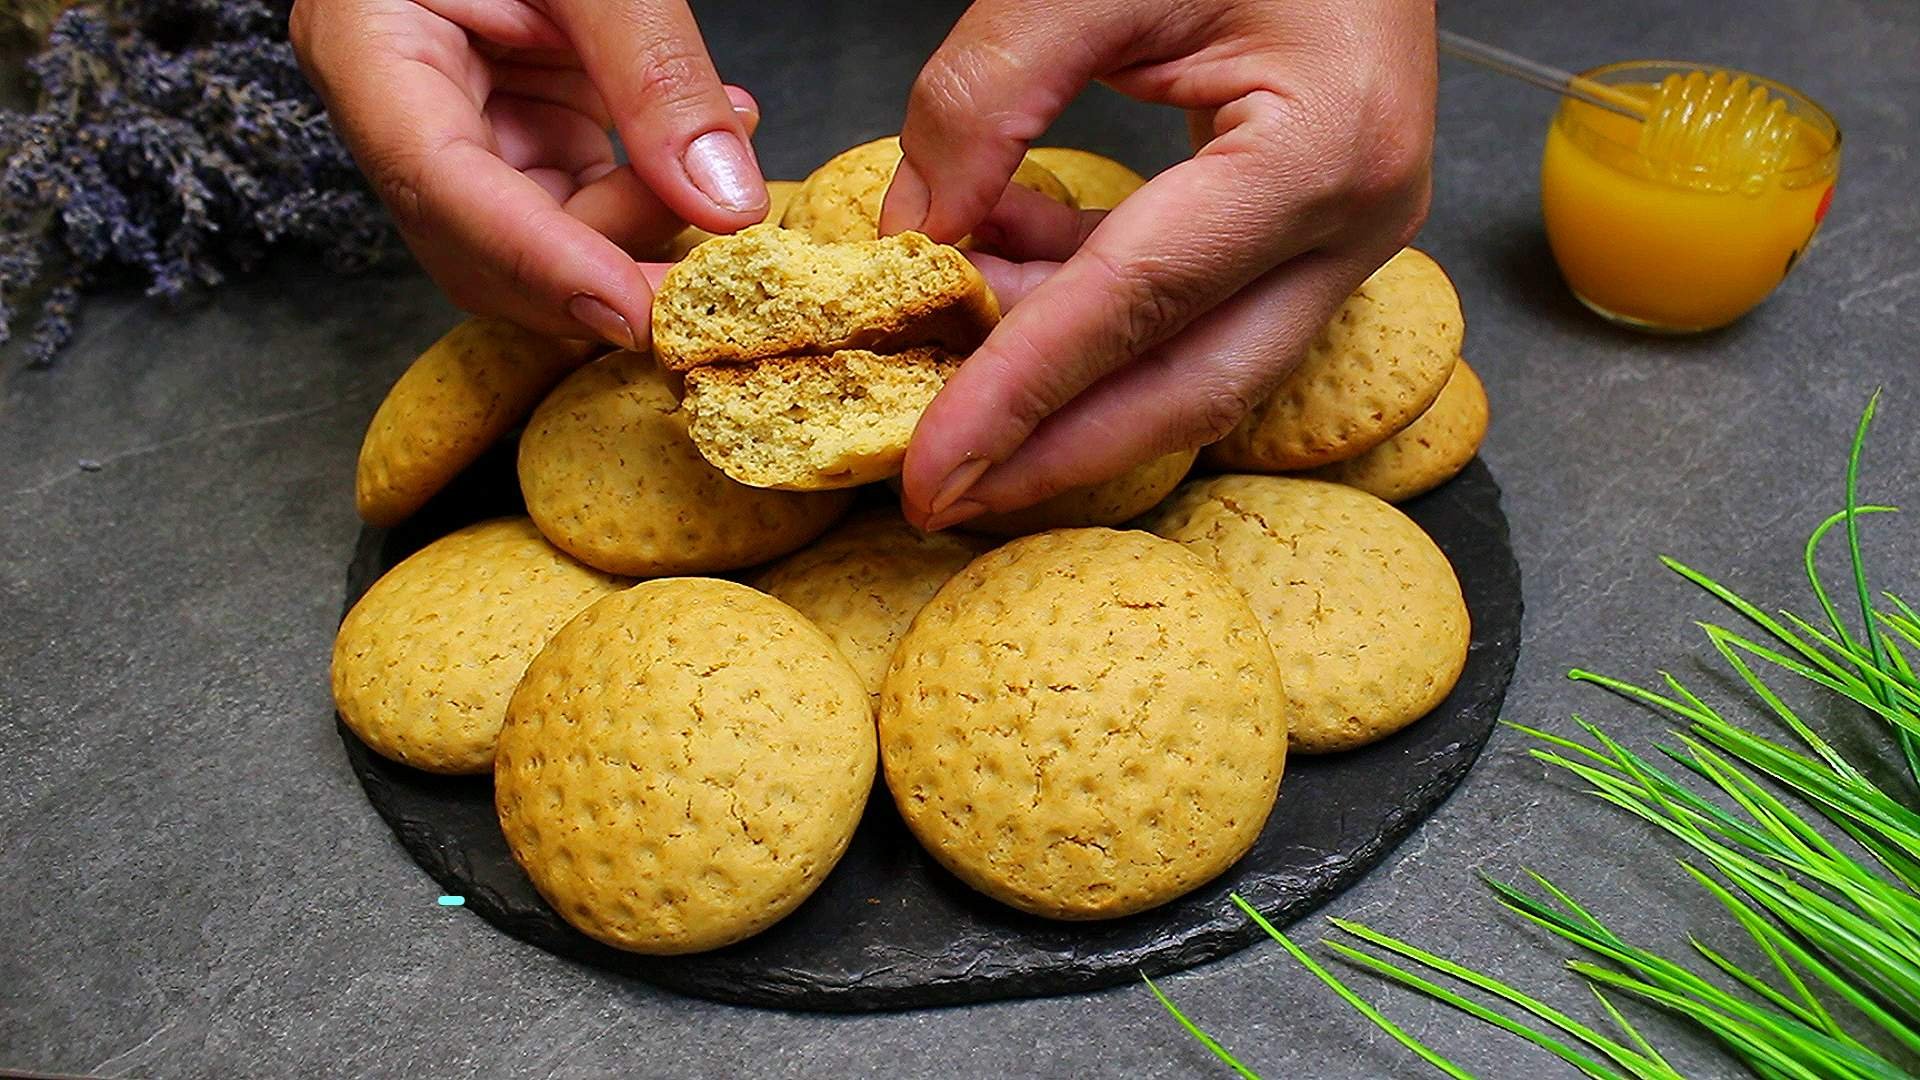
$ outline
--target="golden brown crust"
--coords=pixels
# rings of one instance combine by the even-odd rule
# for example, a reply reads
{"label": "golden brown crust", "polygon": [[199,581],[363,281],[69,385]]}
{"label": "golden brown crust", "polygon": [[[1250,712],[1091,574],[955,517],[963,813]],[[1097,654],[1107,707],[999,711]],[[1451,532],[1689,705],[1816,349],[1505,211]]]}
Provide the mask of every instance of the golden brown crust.
{"label": "golden brown crust", "polygon": [[875,732],[866,688],[825,635],[789,606],[740,584],[709,579],[677,578],[647,582],[601,600],[570,621],[534,659],[509,705],[495,767],[495,804],[510,851],[554,909],[582,932],[615,947],[648,954],[679,954],[721,947],[757,933],[792,911],[824,880],[847,847],[871,788],[875,767]]}
{"label": "golden brown crust", "polygon": [[356,472],[355,495],[359,516],[377,526],[392,526],[408,518],[488,448],[525,418],[548,390],[600,348],[592,343],[547,338],[500,319],[474,318],[461,323],[419,356],[388,392],[371,421],[361,447]]}
{"label": "golden brown crust", "polygon": [[1267,629],[1291,703],[1291,749],[1305,754],[1346,750],[1378,740],[1420,719],[1443,700],[1463,670],[1470,641],[1470,619],[1451,563],[1418,525],[1388,504],[1357,489],[1316,480],[1268,476],[1220,476],[1187,484],[1145,522],[1155,533],[1181,542],[1213,563],[1244,593]]}
{"label": "golden brown crust", "polygon": [[559,627],[588,604],[627,585],[624,580],[590,569],[553,548],[525,517],[482,522],[440,538],[391,568],[356,602],[341,624],[332,653],[331,680],[335,704],[343,720],[374,752],[431,773],[489,773],[508,700],[528,663]]}
{"label": "golden brown crust", "polygon": [[674,395],[672,379],[645,354],[622,352],[600,359],[570,376],[536,409],[519,444],[518,474],[529,513],[550,541],[591,566],[634,577],[719,572],[764,562],[796,549],[830,527],[851,504],[851,492],[792,493],[751,488],[729,479],[700,456],[686,432],[686,417]]}
{"label": "golden brown crust", "polygon": [[1474,459],[1489,427],[1489,403],[1481,381],[1464,359],[1458,362],[1439,398],[1419,419],[1384,443],[1360,455],[1310,472],[1310,476],[1356,487],[1389,502],[1402,502],[1434,489],[1462,471]]}
{"label": "golden brown crust", "polygon": [[882,690],[880,737],[887,785],[910,829],[935,858],[974,888],[1027,912],[1062,919],[1113,918],[1162,904],[1213,878],[1244,854],[1259,833],[1274,802],[1286,754],[1284,691],[1267,640],[1247,602],[1211,566],[1182,548],[1136,531],[1058,530],[1017,540],[979,558],[950,580],[918,614],[896,651]]}
{"label": "golden brown crust", "polygon": [[1207,464],[1228,471],[1281,472],[1313,468],[1369,451],[1415,421],[1438,397],[1460,352],[1464,323],[1455,289],[1439,265],[1420,251],[1408,247],[1386,263],[1355,291],[1310,346],[1306,357],[1266,401],[1259,403],[1229,435],[1203,452]]}
{"label": "golden brown crust", "polygon": [[786,355],[860,349],[887,352],[919,345],[937,345],[961,355],[969,354],[999,320],[999,306],[978,270],[957,250],[914,233],[859,243],[819,244],[796,232],[762,224],[703,244],[669,271],[655,297],[652,322],[653,348],[664,367],[680,372],[707,363],[736,363]]}
{"label": "golden brown crust", "polygon": [[916,614],[952,575],[993,546],[991,541],[950,532],[925,534],[902,519],[896,509],[884,508],[857,514],[811,545],[764,570],[751,584],[798,609],[831,637],[868,686],[876,704],[891,655]]}

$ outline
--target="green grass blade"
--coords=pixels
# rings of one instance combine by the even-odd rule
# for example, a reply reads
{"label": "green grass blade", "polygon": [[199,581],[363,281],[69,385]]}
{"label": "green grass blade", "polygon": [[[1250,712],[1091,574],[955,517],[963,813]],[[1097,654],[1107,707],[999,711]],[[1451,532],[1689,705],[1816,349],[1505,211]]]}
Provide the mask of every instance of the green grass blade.
{"label": "green grass blade", "polygon": [[1848,455],[1845,476],[1845,518],[1850,564],[1863,622],[1863,631],[1875,662],[1884,663],[1885,655],[1877,622],[1873,618],[1872,593],[1870,589],[1860,541],[1859,522],[1861,511],[1858,495],[1859,470],[1868,431],[1878,407],[1880,391],[1876,390],[1869,400],[1858,423]]}
{"label": "green grass blade", "polygon": [[[1850,645],[1854,643],[1845,628],[1817,570],[1817,551],[1822,541],[1832,528],[1851,517],[1849,510],[1840,510],[1825,519],[1810,533],[1804,547],[1804,561],[1807,578],[1818,603],[1833,629],[1836,636]],[[1859,514],[1897,512],[1897,507],[1871,505],[1858,507]]]}
{"label": "green grass blade", "polygon": [[[1338,928],[1371,945],[1444,974],[1502,999],[1543,1020],[1604,1054],[1636,1075],[1666,1075],[1647,1071],[1656,1067],[1652,1061],[1555,1009],[1497,980],[1360,924],[1338,919],[1329,919]],[[1549,1045],[1551,1038],[1509,1020],[1516,1025],[1506,1028],[1571,1061],[1571,1051],[1564,1052]],[[1330,947],[1377,968],[1386,962],[1335,942],[1328,942]],[[1407,979],[1418,979],[1415,975],[1403,972]],[[1434,993],[1422,985],[1422,993]],[[1467,1008],[1448,1000],[1458,1008]]]}
{"label": "green grass blade", "polygon": [[1568,967],[1589,980],[1627,992],[1686,1018],[1713,1033],[1750,1064],[1761,1063],[1797,1080],[1819,1080],[1828,1076],[1880,1080],[1912,1080],[1911,1075],[1870,1052],[1858,1050],[1831,1039],[1817,1030],[1726,998],[1735,1008],[1726,1011],[1706,1002],[1661,988],[1592,963],[1575,961]]}
{"label": "green grass blade", "polygon": [[[1660,1070],[1649,1061],[1644,1069],[1634,1069],[1624,1074],[1577,1050],[1566,1043],[1388,961],[1336,941],[1323,941],[1324,945],[1349,961],[1391,981],[1415,990],[1433,999],[1519,1037],[1569,1063],[1585,1075],[1600,1080],[1627,1080],[1628,1076],[1645,1080],[1677,1080],[1677,1074]],[[1514,997],[1531,1001],[1513,990]]]}
{"label": "green grass blade", "polygon": [[1245,1080],[1261,1080],[1260,1075],[1239,1061],[1212,1037],[1182,1013],[1171,1000],[1151,979],[1143,973],[1141,977],[1155,998],[1175,1019],[1185,1030],[1192,1037]]}
{"label": "green grass blade", "polygon": [[1314,960],[1275,927],[1238,893],[1232,893],[1230,899],[1298,962],[1376,1026],[1437,1070],[1458,1080],[1474,1080],[1472,1075],[1401,1029]]}
{"label": "green grass blade", "polygon": [[1617,1028],[1648,1058],[1660,1067],[1676,1075],[1680,1075],[1673,1067],[1641,1034],[1626,1018],[1600,988],[1589,983],[1589,988]]}

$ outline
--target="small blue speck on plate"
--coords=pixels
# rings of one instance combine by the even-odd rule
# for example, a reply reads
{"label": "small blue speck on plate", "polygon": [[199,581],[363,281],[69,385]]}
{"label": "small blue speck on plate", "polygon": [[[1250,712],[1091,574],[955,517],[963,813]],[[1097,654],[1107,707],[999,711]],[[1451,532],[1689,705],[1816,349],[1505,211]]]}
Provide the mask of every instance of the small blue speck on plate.
{"label": "small blue speck on plate", "polygon": [[463,895],[442,895],[438,897],[438,905],[445,907],[458,907],[465,905],[465,899]]}

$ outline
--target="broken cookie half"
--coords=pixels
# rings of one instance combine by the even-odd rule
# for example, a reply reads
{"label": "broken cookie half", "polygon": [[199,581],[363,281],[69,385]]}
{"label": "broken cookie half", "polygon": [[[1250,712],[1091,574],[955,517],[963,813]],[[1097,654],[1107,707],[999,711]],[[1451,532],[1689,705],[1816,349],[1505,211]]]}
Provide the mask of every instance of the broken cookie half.
{"label": "broken cookie half", "polygon": [[802,490],[852,487],[896,475],[918,417],[966,355],[982,341],[998,319],[998,305],[976,268],[957,250],[913,232],[873,241],[817,243],[797,232],[764,225],[702,243],[668,273],[655,299],[652,331],[656,355],[664,367],[685,373],[684,405],[693,442],[706,459],[734,479],[750,486]]}

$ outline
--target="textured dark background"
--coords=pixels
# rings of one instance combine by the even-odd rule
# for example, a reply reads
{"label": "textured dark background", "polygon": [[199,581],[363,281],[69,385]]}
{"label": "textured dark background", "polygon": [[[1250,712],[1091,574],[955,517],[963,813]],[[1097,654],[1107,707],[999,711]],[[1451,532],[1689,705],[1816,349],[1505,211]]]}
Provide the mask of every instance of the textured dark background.
{"label": "textured dark background", "polygon": [[[47,373],[0,366],[0,1066],[146,1076],[307,1075],[1219,1075],[1141,989],[981,1007],[858,1017],[774,1013],[702,1004],[559,961],[433,902],[437,889],[400,850],[351,777],[328,716],[325,664],[352,542],[351,466],[362,428],[388,381],[454,317],[426,281],[408,274],[342,283],[288,262],[182,318],[157,317],[130,297],[93,304],[64,363]],[[1673,54],[1751,67],[1802,87],[1834,109],[1847,133],[1844,177],[1825,235],[1777,298],[1731,331],[1684,343],[1616,333],[1583,314],[1561,289],[1538,232],[1535,164],[1550,102],[1534,92],[1448,65],[1442,86],[1435,212],[1422,239],[1458,282],[1496,417],[1485,455],[1503,485],[1528,592],[1527,638],[1507,715],[1550,725],[1579,710],[1639,744],[1664,725],[1560,676],[1574,662],[1637,677],[1663,667],[1698,675],[1707,654],[1689,621],[1713,609],[1654,563],[1663,550],[1719,573],[1763,602],[1799,601],[1798,542],[1837,497],[1844,439],[1872,387],[1890,390],[1867,468],[1873,498],[1920,503],[1920,214],[1912,175],[1920,162],[1920,5],[1829,0],[1561,5],[1474,0],[1445,6],[1447,24],[1567,66]],[[1562,881],[1630,936],[1664,946],[1724,925],[1659,844],[1525,757],[1526,740],[1502,732],[1458,793],[1387,863],[1328,910],[1438,946],[1591,1016],[1588,992],[1559,973],[1564,950],[1498,913],[1473,876],[1535,867]],[[760,152],[772,175],[799,176],[832,150],[892,128],[917,65],[951,13],[896,6],[743,3],[699,5],[723,73],[756,91],[766,111]],[[1166,982],[1181,1004],[1252,1064],[1274,1077],[1421,1076],[1423,1071],[1273,948],[1258,948]],[[1063,119],[1056,136],[1154,168],[1182,150],[1178,120],[1096,93]],[[1537,1075],[1546,1059],[1427,1004],[1376,992],[1411,1031],[1489,1076]],[[1910,523],[1881,520],[1869,530],[1887,579],[1913,586],[1920,536]],[[1690,1075],[1736,1075],[1688,1035],[1652,1025]]]}

